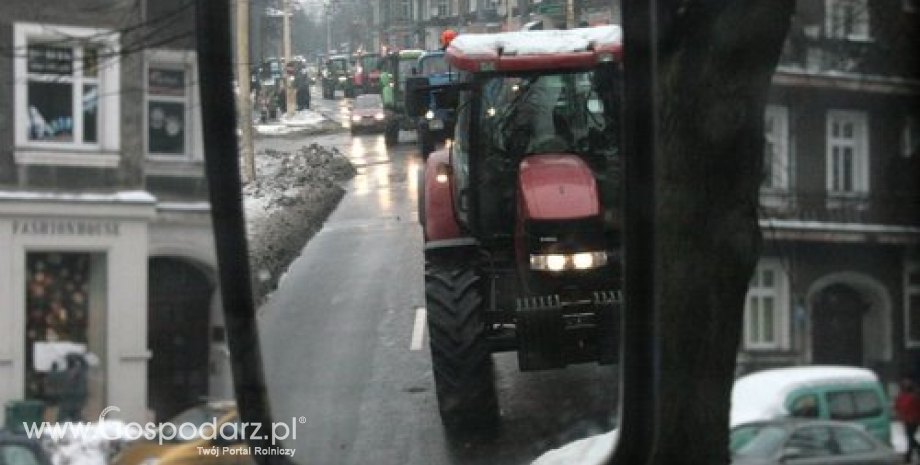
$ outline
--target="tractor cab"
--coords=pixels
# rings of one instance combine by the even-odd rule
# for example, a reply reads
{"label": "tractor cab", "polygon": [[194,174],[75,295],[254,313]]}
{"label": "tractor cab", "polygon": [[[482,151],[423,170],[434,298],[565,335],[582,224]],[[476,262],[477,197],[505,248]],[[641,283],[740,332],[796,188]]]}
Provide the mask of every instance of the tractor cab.
{"label": "tractor cab", "polygon": [[390,120],[385,132],[385,141],[387,146],[392,146],[398,143],[399,130],[415,130],[415,119],[408,114],[406,110],[407,81],[417,71],[416,66],[418,58],[423,54],[424,50],[407,49],[398,51],[390,52],[382,59],[380,81],[382,98],[385,106],[395,117]]}
{"label": "tractor cab", "polygon": [[345,97],[348,98],[354,97],[355,90],[353,86],[353,68],[351,62],[351,58],[347,55],[332,55],[326,59],[321,73],[322,79],[322,94],[325,99],[334,99],[336,90],[342,90]]}
{"label": "tractor cab", "polygon": [[[442,102],[437,93],[429,93],[426,101],[418,102],[419,108],[409,111],[417,116],[417,140],[420,153],[424,159],[439,145],[452,136],[454,123],[456,119],[455,106],[452,102]],[[414,75],[407,82],[408,93],[412,93],[415,88],[431,86],[443,86],[456,80],[458,76],[457,70],[451,67],[446,59],[444,50],[426,51],[418,60]],[[407,94],[407,99],[413,97]]]}
{"label": "tractor cab", "polygon": [[498,417],[490,353],[516,350],[521,370],[559,369],[573,363],[612,363],[616,360],[619,313],[620,183],[619,121],[621,33],[617,26],[580,29],[459,35],[446,50],[446,62],[460,73],[454,82],[418,89],[415,107],[435,93],[456,105],[456,122],[451,145],[432,153],[426,161],[419,211],[425,239],[426,293],[432,359],[442,421],[449,429],[493,424]]}

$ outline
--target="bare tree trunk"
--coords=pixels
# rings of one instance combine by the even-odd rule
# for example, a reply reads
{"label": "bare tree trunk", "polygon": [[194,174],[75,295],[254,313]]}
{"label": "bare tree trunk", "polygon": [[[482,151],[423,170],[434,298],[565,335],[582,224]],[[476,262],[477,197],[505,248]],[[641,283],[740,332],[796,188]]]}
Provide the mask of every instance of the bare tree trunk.
{"label": "bare tree trunk", "polygon": [[794,0],[699,0],[668,3],[659,14],[661,29],[658,70],[659,134],[657,209],[656,269],[659,324],[661,403],[654,464],[729,464],[727,427],[737,351],[742,329],[744,301],[750,277],[760,253],[761,237],[757,221],[757,203],[763,163],[763,113],[770,81],[794,10]]}

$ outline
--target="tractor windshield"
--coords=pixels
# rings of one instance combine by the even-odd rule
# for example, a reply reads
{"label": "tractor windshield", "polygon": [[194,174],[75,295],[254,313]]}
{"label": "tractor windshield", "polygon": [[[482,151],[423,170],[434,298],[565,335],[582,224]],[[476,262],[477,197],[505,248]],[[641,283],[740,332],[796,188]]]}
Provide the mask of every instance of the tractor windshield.
{"label": "tractor windshield", "polygon": [[345,73],[348,67],[347,59],[333,59],[328,62],[328,66],[331,71],[338,74],[341,73]]}
{"label": "tractor windshield", "polygon": [[433,55],[431,56],[426,56],[420,60],[420,75],[427,76],[434,74],[444,74],[450,72],[449,66],[443,55]]}
{"label": "tractor windshield", "polygon": [[602,163],[616,155],[619,146],[615,138],[616,111],[612,93],[605,90],[614,87],[613,82],[608,82],[609,74],[591,71],[553,74],[496,76],[484,82],[481,125],[488,152],[497,153],[517,159],[530,154],[557,152],[577,153],[587,160]]}

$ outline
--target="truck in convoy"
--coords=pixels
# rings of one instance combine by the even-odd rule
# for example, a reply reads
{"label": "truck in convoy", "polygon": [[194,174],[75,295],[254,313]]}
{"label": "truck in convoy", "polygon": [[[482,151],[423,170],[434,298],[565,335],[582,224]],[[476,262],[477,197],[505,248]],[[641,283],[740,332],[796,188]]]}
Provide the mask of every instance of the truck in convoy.
{"label": "truck in convoy", "polygon": [[441,420],[448,431],[486,431],[500,422],[492,358],[494,352],[515,351],[521,371],[560,369],[572,364],[593,362],[607,364],[617,361],[620,305],[620,148],[619,140],[621,32],[617,26],[562,30],[459,35],[446,49],[446,62],[458,71],[457,80],[413,92],[412,109],[423,108],[431,93],[439,92],[457,107],[453,142],[432,152],[425,163],[420,194],[419,217],[423,227],[425,267],[424,279],[432,368]]}
{"label": "truck in convoy", "polygon": [[[453,127],[455,120],[455,108],[447,104],[443,104],[436,93],[430,93],[426,102],[422,102],[423,112],[417,119],[417,140],[419,149],[423,158],[427,158],[437,145],[443,143],[453,132]],[[409,80],[418,82],[408,84],[409,88],[425,86],[434,88],[438,88],[456,79],[457,72],[450,67],[446,60],[444,51],[426,51],[418,60],[416,68],[417,73]]]}
{"label": "truck in convoy", "polygon": [[380,93],[380,63],[381,59],[379,53],[361,53],[356,56],[356,66],[354,76],[354,83],[355,89],[357,94],[376,93]]}
{"label": "truck in convoy", "polygon": [[346,98],[354,97],[353,76],[353,69],[350,63],[350,58],[348,55],[340,54],[330,56],[324,60],[321,72],[322,86],[322,96],[326,99],[334,99],[336,90],[342,90],[343,94]]}
{"label": "truck in convoy", "polygon": [[406,110],[407,81],[415,69],[418,59],[424,52],[424,50],[410,49],[391,52],[387,53],[381,60],[381,72],[380,83],[382,96],[385,107],[392,115],[385,131],[385,142],[387,146],[397,145],[400,130],[416,131],[416,118],[409,115]]}

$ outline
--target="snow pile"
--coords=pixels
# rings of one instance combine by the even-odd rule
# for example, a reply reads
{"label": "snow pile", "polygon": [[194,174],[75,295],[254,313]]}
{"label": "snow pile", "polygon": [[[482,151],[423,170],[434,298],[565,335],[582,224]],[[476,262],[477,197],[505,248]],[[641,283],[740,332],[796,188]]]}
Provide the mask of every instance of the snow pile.
{"label": "snow pile", "polygon": [[264,150],[256,154],[257,180],[245,185],[243,191],[252,270],[254,275],[254,292],[257,305],[261,306],[270,292],[274,290],[280,277],[313,234],[320,229],[324,220],[335,207],[345,192],[340,183],[354,176],[356,171],[347,158],[335,148],[329,149],[314,143],[300,148],[295,153],[272,150]]}
{"label": "snow pile", "polygon": [[334,130],[341,129],[341,125],[331,120],[320,113],[312,110],[302,110],[289,117],[285,114],[281,116],[277,122],[262,124],[255,124],[253,128],[255,133],[262,136],[279,136],[313,134],[327,132]]}
{"label": "snow pile", "polygon": [[560,448],[551,450],[537,458],[531,465],[568,465],[572,464],[587,465],[600,465],[608,463],[612,455],[618,436],[618,429],[606,433],[585,438],[568,444]]}

